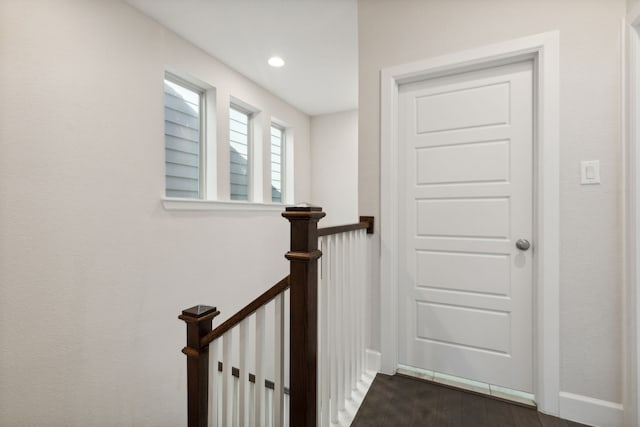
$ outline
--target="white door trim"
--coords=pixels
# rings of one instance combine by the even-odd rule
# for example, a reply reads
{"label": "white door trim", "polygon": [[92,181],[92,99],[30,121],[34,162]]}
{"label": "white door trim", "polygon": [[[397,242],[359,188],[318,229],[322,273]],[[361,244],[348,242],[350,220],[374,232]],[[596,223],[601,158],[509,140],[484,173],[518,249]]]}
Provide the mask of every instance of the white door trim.
{"label": "white door trim", "polygon": [[554,31],[475,49],[383,69],[381,73],[381,300],[385,305],[381,313],[382,372],[394,373],[398,363],[398,306],[397,295],[398,259],[398,169],[398,85],[418,80],[528,59],[534,59],[534,92],[536,120],[534,124],[534,239],[536,253],[534,271],[534,389],[539,410],[551,414],[559,414],[559,404],[559,149],[559,33]]}
{"label": "white door trim", "polygon": [[638,413],[640,406],[640,346],[640,268],[640,198],[636,196],[640,188],[640,128],[637,117],[640,112],[640,4],[629,11],[623,23],[623,57],[622,100],[624,112],[622,122],[623,145],[624,227],[624,302],[623,330],[624,336],[623,366],[624,390],[623,401],[625,425],[637,425],[640,418]]}

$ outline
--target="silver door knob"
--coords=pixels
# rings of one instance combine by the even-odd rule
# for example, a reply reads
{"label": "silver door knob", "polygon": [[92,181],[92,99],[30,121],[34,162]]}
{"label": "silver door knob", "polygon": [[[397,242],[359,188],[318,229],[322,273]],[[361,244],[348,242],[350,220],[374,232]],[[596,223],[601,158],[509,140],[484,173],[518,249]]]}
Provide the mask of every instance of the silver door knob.
{"label": "silver door knob", "polygon": [[521,250],[525,251],[529,249],[530,247],[531,246],[529,241],[525,239],[518,239],[516,242],[516,247]]}

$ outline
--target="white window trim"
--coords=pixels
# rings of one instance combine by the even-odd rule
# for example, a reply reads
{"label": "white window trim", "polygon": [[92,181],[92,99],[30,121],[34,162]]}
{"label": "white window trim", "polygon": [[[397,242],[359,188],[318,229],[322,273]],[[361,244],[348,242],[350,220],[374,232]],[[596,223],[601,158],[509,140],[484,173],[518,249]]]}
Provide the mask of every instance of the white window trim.
{"label": "white window trim", "polygon": [[285,125],[285,131],[284,136],[285,140],[284,149],[286,174],[285,179],[285,188],[283,189],[284,195],[283,203],[290,204],[294,204],[295,186],[295,164],[294,153],[295,147],[294,143],[295,139],[295,128]]}
{"label": "white window trim", "polygon": [[[284,168],[281,168],[282,189],[282,205],[290,205],[294,204],[294,187],[295,183],[294,174],[295,171],[294,166],[294,151],[295,131],[294,127],[279,118],[271,117],[270,126],[274,125],[282,129],[282,160]],[[270,157],[269,160],[269,189],[271,185],[270,170]],[[270,135],[269,137],[269,149],[270,147]],[[269,201],[271,197],[269,193]]]}
{"label": "white window trim", "polygon": [[210,200],[192,199],[172,198],[162,197],[163,206],[166,210],[173,211],[233,211],[237,212],[242,211],[267,212],[281,212],[287,205],[276,203],[259,203],[243,201],[228,201]]}
{"label": "white window trim", "polygon": [[204,103],[205,113],[203,117],[204,123],[203,157],[204,163],[203,171],[204,175],[204,191],[203,196],[200,200],[217,200],[218,196],[218,186],[217,147],[218,143],[217,138],[217,120],[216,89],[210,86],[204,94]]}

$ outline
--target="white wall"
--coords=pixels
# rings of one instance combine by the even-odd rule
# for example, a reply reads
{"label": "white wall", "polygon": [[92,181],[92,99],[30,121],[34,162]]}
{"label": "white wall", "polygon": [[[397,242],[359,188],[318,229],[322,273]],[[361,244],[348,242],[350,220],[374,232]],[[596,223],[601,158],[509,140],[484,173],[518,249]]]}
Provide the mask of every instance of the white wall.
{"label": "white wall", "polygon": [[358,110],[342,112],[311,117],[311,199],[313,204],[322,206],[327,215],[320,222],[321,227],[354,223],[358,221]]}
{"label": "white wall", "polygon": [[[401,1],[359,1],[360,107],[359,128],[359,210],[378,216],[380,211],[379,73],[382,68],[553,30],[559,30],[561,55],[560,108],[561,144],[560,148],[561,294],[561,390],[619,403],[622,399],[621,344],[621,276],[620,77],[620,37],[621,19],[625,13],[625,0],[528,0],[524,1],[498,0],[461,0],[453,2],[444,0]],[[579,181],[579,160],[600,159],[603,184],[596,186],[580,186]],[[372,312],[379,313],[378,289],[374,289]],[[379,346],[379,336],[372,334],[372,346]],[[373,318],[373,330],[378,330],[379,319]]]}
{"label": "white wall", "polygon": [[92,426],[115,425],[173,426],[186,424],[186,357],[180,352],[185,340],[185,325],[177,317],[181,310],[199,303],[217,305],[225,318],[287,274],[288,223],[277,212],[264,214],[166,211],[159,200],[164,191],[163,78],[166,65],[218,87],[218,105],[226,105],[231,94],[294,126],[295,132],[296,201],[310,199],[309,118],[118,0],[3,0],[0,4],[0,276],[0,425]]}

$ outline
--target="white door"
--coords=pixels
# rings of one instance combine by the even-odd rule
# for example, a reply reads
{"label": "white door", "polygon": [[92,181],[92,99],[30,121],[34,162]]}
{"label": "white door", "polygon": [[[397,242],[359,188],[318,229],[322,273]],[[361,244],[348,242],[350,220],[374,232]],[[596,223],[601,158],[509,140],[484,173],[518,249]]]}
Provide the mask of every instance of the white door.
{"label": "white door", "polygon": [[[527,61],[402,85],[399,94],[400,187],[399,256],[399,362],[403,365],[420,368],[528,392],[533,392],[532,359],[532,207],[532,146],[533,86],[531,61]],[[531,242],[531,249],[525,251],[526,242],[520,241],[520,249],[515,246],[519,239]]]}

